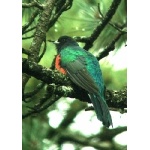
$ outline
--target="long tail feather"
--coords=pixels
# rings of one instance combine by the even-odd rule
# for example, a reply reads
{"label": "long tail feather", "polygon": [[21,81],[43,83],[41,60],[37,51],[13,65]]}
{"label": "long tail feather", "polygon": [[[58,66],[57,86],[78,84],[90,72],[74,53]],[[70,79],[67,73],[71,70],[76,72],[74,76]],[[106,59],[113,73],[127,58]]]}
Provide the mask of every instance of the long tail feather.
{"label": "long tail feather", "polygon": [[111,115],[110,114],[109,109],[105,101],[101,99],[101,98],[98,94],[97,96],[93,94],[90,94],[90,97],[94,107],[97,117],[101,122],[102,120],[103,125],[106,125],[104,126],[109,127],[111,124],[113,127]]}

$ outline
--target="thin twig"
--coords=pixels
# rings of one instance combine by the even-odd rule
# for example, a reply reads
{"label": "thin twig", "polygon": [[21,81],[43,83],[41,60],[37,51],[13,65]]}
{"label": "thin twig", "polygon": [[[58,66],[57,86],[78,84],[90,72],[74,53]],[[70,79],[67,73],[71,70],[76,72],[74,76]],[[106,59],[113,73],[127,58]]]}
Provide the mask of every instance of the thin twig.
{"label": "thin twig", "polygon": [[23,40],[29,39],[34,37],[34,33],[33,35],[26,37],[22,37],[22,41]]}
{"label": "thin twig", "polygon": [[[29,98],[30,96],[30,98],[36,94],[44,87],[45,83],[44,82],[40,82],[34,89],[33,91],[25,93],[24,96],[24,98]],[[27,100],[26,102],[28,102]]]}
{"label": "thin twig", "polygon": [[55,15],[52,17],[52,21],[49,23],[49,27],[53,26],[54,24],[58,19],[61,14],[65,11],[66,11],[71,8],[73,0],[66,0],[66,2],[64,1],[58,1]]}
{"label": "thin twig", "polygon": [[[108,24],[112,26],[114,28],[120,32],[126,32],[127,34],[127,32],[122,30],[122,28],[118,26],[115,24],[114,24],[110,21]],[[104,20],[104,16],[101,11],[100,7],[100,3],[98,3],[98,10],[100,19]],[[124,26],[124,25],[123,24],[123,26]]]}
{"label": "thin twig", "polygon": [[30,55],[32,53],[30,51],[23,48],[22,49],[22,53],[27,54],[25,55]]}
{"label": "thin twig", "polygon": [[101,11],[100,7],[100,3],[98,3],[98,7],[99,17],[102,18],[100,17],[104,18],[104,16]]}
{"label": "thin twig", "polygon": [[44,41],[44,47],[42,52],[40,56],[39,57],[39,62],[41,59],[44,55],[46,51],[47,47],[46,38]]}
{"label": "thin twig", "polygon": [[27,33],[37,28],[36,27],[36,26],[33,27],[27,30],[25,30],[23,34]]}
{"label": "thin twig", "polygon": [[22,26],[22,34],[24,34],[25,30],[32,24],[39,13],[41,11],[37,10],[34,12],[33,13],[29,19],[28,23],[26,23],[26,24]]}
{"label": "thin twig", "polygon": [[114,38],[113,42],[112,40],[110,44],[109,42],[109,45],[100,53],[96,56],[98,60],[100,60],[108,55],[111,50],[112,52],[115,48],[115,43],[120,39],[122,35],[127,34],[125,32],[121,32]]}
{"label": "thin twig", "polygon": [[22,119],[23,119],[34,114],[39,113],[45,110],[57,101],[60,97],[58,95],[56,96],[57,95],[52,95],[49,101],[46,105],[42,106],[41,108],[36,110],[36,108],[31,111],[30,111],[27,113],[23,115],[22,114]]}
{"label": "thin twig", "polygon": [[44,5],[39,3],[37,0],[33,0],[33,2],[29,3],[22,3],[22,8],[27,8],[36,7],[42,10],[44,9]]}
{"label": "thin twig", "polygon": [[93,32],[89,38],[88,36],[88,40],[85,45],[84,48],[85,49],[87,50],[92,47],[94,42],[98,37],[101,33],[105,27],[109,22],[115,13],[118,7],[121,2],[121,0],[114,0],[111,5],[102,22],[100,22],[100,23]]}

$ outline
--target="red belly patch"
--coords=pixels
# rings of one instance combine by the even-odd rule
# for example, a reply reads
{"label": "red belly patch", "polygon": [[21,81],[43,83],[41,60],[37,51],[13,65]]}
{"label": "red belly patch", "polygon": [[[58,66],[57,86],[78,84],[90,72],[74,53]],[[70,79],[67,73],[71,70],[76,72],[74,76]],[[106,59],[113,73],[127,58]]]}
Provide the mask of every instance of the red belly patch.
{"label": "red belly patch", "polygon": [[66,70],[60,66],[60,59],[61,61],[60,55],[57,55],[55,61],[55,68],[63,74],[66,74]]}

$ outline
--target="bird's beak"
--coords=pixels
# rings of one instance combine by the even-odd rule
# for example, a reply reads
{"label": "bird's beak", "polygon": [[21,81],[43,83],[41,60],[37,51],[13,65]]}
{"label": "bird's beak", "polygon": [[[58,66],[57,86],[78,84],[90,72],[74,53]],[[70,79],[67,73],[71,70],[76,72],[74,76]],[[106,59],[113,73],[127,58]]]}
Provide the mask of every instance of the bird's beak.
{"label": "bird's beak", "polygon": [[49,40],[48,41],[53,43],[57,45],[61,42]]}
{"label": "bird's beak", "polygon": [[61,42],[56,41],[52,42],[57,45]]}

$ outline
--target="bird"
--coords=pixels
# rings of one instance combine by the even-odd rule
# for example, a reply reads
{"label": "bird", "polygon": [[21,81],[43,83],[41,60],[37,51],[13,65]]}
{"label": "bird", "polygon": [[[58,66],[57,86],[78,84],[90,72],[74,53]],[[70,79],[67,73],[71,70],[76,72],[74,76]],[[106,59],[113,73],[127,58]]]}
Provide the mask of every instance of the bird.
{"label": "bird", "polygon": [[55,68],[63,74],[67,75],[71,80],[72,82],[86,91],[92,103],[97,116],[98,120],[100,120],[105,127],[109,128],[110,124],[113,128],[112,118],[107,104],[105,98],[104,93],[105,87],[100,67],[99,62],[95,56],[93,54],[79,46],[79,45],[72,37],[64,35],[65,36],[60,36],[58,40],[54,42],[58,54],[57,55],[55,61]]}

